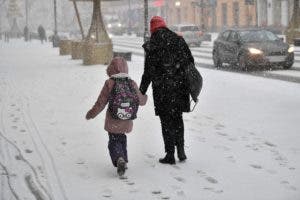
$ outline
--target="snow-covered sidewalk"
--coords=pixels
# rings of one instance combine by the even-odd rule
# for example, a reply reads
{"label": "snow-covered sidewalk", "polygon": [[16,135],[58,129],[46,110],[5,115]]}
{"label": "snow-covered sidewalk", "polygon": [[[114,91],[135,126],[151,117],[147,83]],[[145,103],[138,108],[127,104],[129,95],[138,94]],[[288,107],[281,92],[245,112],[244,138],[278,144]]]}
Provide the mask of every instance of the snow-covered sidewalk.
{"label": "snow-covered sidewalk", "polygon": [[[0,136],[0,200],[12,199],[95,200],[104,199],[125,200],[179,199],[196,200],[200,199],[215,200],[291,200],[300,199],[300,134],[300,84],[293,83],[215,70],[200,69],[205,81],[199,104],[193,113],[184,114],[187,162],[171,166],[166,166],[158,163],[158,159],[164,155],[159,119],[154,114],[151,89],[148,90],[149,101],[145,107],[141,107],[134,123],[134,131],[128,135],[129,168],[127,172],[128,179],[124,180],[117,179],[116,169],[112,167],[107,148],[107,133],[103,130],[105,113],[101,113],[95,120],[89,121],[84,120],[86,111],[93,105],[106,78],[106,66],[99,65],[91,66],[83,66],[81,60],[71,60],[70,56],[58,56],[58,49],[53,49],[50,44],[41,45],[39,42],[27,43],[16,39],[7,44],[0,41]],[[133,60],[129,64],[129,75],[139,83],[143,70],[143,57],[133,56]]]}

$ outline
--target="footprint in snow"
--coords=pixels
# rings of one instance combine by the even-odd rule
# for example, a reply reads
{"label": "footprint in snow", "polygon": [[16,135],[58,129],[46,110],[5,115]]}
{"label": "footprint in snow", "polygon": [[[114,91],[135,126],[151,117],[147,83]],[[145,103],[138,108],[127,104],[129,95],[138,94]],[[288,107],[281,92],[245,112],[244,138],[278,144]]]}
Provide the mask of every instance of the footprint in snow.
{"label": "footprint in snow", "polygon": [[85,160],[81,158],[79,158],[78,160],[77,158],[76,164],[81,165],[85,164]]}
{"label": "footprint in snow", "polygon": [[201,178],[202,177],[206,176],[206,172],[204,172],[201,170],[197,170],[197,174],[200,174]]}
{"label": "footprint in snow", "polygon": [[233,156],[228,156],[227,159],[229,162],[235,163],[236,161]]}
{"label": "footprint in snow", "polygon": [[253,132],[248,132],[249,135],[255,135],[255,133]]}
{"label": "footprint in snow", "polygon": [[176,165],[172,165],[173,168],[178,170],[182,169],[180,167]]}
{"label": "footprint in snow", "polygon": [[12,129],[17,129],[19,127],[15,126],[11,126]]}
{"label": "footprint in snow", "polygon": [[151,192],[152,194],[157,195],[162,193],[161,190],[155,190]]}
{"label": "footprint in snow", "polygon": [[180,177],[174,177],[174,179],[180,182],[185,183],[186,182],[184,178]]}
{"label": "footprint in snow", "polygon": [[112,190],[108,189],[105,189],[103,192],[102,196],[108,198],[112,197]]}
{"label": "footprint in snow", "polygon": [[214,126],[216,130],[220,130],[225,128],[225,126],[219,123]]}
{"label": "footprint in snow", "polygon": [[239,140],[236,138],[235,138],[232,137],[227,140],[232,141],[234,142]]}
{"label": "footprint in snow", "polygon": [[277,171],[275,170],[270,170],[270,169],[266,171],[270,174],[277,174]]}
{"label": "footprint in snow", "polygon": [[25,133],[27,131],[25,129],[21,129],[20,132]]}
{"label": "footprint in snow", "polygon": [[163,196],[163,197],[160,198],[166,200],[170,199],[171,198],[167,196]]}
{"label": "footprint in snow", "polygon": [[205,118],[209,120],[213,120],[213,118],[208,116],[204,116]]}
{"label": "footprint in snow", "polygon": [[134,190],[130,190],[129,193],[136,193],[140,191],[137,189],[132,189]]}
{"label": "footprint in snow", "polygon": [[209,182],[213,184],[217,184],[219,182],[217,180],[212,177],[206,177],[206,180]]}
{"label": "footprint in snow", "polygon": [[28,153],[32,153],[33,151],[29,149],[26,149],[25,152]]}
{"label": "footprint in snow", "polygon": [[172,185],[171,188],[175,190],[180,190],[181,188],[181,187],[176,185]]}
{"label": "footprint in snow", "polygon": [[147,154],[149,153],[145,154],[148,158],[155,158],[155,156],[151,154]]}
{"label": "footprint in snow", "polygon": [[223,190],[215,190],[214,188],[208,187],[206,187],[202,189],[207,190],[213,192],[217,194],[223,193]]}
{"label": "footprint in snow", "polygon": [[290,186],[286,186],[286,189],[293,190],[293,191],[297,191],[297,188],[294,186],[288,185]]}
{"label": "footprint in snow", "polygon": [[262,166],[260,165],[255,164],[251,164],[250,166],[256,169],[262,169]]}
{"label": "footprint in snow", "polygon": [[218,135],[223,136],[228,136],[228,134],[221,132],[216,132]]}
{"label": "footprint in snow", "polygon": [[180,190],[182,191],[177,191],[177,195],[182,197],[186,196],[185,195],[184,191]]}
{"label": "footprint in snow", "polygon": [[17,106],[14,104],[9,105],[12,107]]}
{"label": "footprint in snow", "polygon": [[281,181],[280,184],[284,185],[284,186],[286,189],[296,191],[297,189],[295,186],[291,185],[290,184],[288,181],[284,180],[285,181]]}
{"label": "footprint in snow", "polygon": [[276,145],[270,142],[266,141],[265,140],[264,144],[271,147],[276,147]]}
{"label": "footprint in snow", "polygon": [[17,160],[24,160],[23,156],[21,155],[16,155],[15,158]]}

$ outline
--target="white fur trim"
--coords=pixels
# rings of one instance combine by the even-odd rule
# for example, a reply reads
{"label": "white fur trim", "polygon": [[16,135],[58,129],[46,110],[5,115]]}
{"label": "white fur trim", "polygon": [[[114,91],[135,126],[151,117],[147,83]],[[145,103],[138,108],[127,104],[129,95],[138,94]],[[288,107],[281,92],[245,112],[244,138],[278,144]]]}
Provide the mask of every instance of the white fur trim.
{"label": "white fur trim", "polygon": [[127,77],[130,78],[130,76],[126,73],[117,73],[119,74],[115,74],[110,77],[117,78],[123,78]]}

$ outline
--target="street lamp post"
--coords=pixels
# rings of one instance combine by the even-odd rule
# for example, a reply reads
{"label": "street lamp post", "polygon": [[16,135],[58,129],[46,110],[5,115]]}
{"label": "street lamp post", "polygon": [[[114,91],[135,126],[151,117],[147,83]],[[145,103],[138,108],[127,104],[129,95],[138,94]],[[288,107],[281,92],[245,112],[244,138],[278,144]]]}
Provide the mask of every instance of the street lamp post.
{"label": "street lamp post", "polygon": [[148,21],[148,0],[144,0],[144,42],[148,41],[149,37]]}
{"label": "street lamp post", "polygon": [[203,0],[200,1],[201,13],[200,17],[201,19],[201,29],[204,30],[205,30],[204,17],[204,5],[205,7],[204,2]]}
{"label": "street lamp post", "polygon": [[59,38],[57,34],[57,4],[56,0],[54,0],[54,34],[52,39],[53,45],[53,47],[58,47],[59,45]]}
{"label": "street lamp post", "polygon": [[57,0],[54,0],[54,35],[57,35]]}
{"label": "street lamp post", "polygon": [[128,0],[128,34],[131,35],[132,29],[132,18],[131,20],[132,16],[131,5],[131,0]]}
{"label": "street lamp post", "polygon": [[177,7],[177,23],[180,24],[181,22],[181,15],[180,10],[181,2],[180,1],[176,1],[175,4],[176,9]]}
{"label": "street lamp post", "polygon": [[28,28],[28,0],[26,0],[25,2],[25,6],[26,20],[26,25]]}
{"label": "street lamp post", "polygon": [[28,19],[28,0],[26,0],[25,3],[25,9],[26,21],[26,25],[24,29],[24,37],[25,41],[28,41],[29,39],[29,34]]}

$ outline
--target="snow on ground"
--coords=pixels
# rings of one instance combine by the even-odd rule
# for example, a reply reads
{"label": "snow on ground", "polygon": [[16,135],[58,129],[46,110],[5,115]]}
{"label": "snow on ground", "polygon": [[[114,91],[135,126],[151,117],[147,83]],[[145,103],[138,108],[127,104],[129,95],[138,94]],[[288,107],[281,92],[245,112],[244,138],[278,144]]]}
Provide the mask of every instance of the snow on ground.
{"label": "snow on ground", "polygon": [[[148,92],[150,102],[139,110],[138,117],[134,122],[134,131],[128,135],[129,167],[126,180],[119,180],[111,163],[107,148],[108,134],[103,130],[105,113],[101,113],[95,120],[89,121],[84,120],[86,111],[93,105],[104,82],[107,78],[105,72],[106,66],[99,65],[91,66],[83,66],[81,60],[71,60],[69,56],[58,56],[58,49],[52,49],[50,43],[43,45],[37,42],[27,43],[17,40],[8,44],[0,43],[0,175],[0,200],[19,199],[91,200],[108,199],[123,200],[140,199],[237,200],[293,200],[300,199],[300,143],[299,127],[300,88],[299,84],[221,71],[200,68],[205,81],[199,104],[193,113],[184,114],[187,162],[171,166],[159,164],[158,160],[164,153],[159,120],[154,114],[151,88]],[[139,83],[143,69],[143,57],[133,56],[133,61],[129,63],[130,75]]]}

